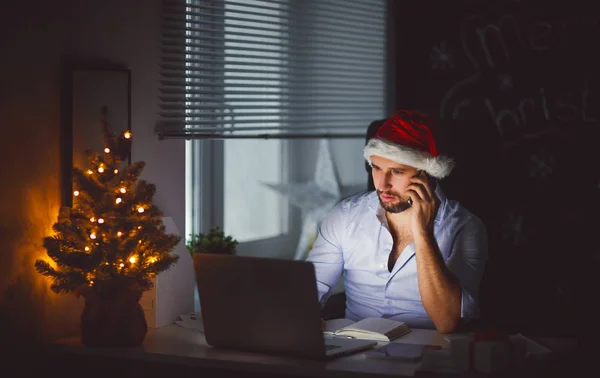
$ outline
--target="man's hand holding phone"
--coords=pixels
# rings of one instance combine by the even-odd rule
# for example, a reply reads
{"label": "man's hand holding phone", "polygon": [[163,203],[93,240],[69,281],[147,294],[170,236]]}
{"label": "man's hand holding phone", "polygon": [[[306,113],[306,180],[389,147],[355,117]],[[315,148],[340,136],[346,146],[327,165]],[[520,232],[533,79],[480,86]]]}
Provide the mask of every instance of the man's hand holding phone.
{"label": "man's hand holding phone", "polygon": [[410,226],[412,234],[422,233],[433,234],[433,224],[440,204],[440,200],[435,193],[434,181],[423,171],[419,170],[417,174],[410,179],[411,183],[406,188],[407,193],[410,197],[409,201],[411,208],[407,210],[411,215]]}

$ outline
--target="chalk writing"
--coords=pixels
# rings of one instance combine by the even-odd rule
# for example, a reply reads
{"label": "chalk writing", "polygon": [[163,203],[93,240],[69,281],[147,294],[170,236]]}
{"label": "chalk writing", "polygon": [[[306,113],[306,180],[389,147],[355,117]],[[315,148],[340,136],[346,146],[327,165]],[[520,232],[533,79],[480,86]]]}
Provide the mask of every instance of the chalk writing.
{"label": "chalk writing", "polygon": [[446,41],[441,41],[438,45],[434,45],[431,52],[430,57],[433,70],[439,70],[441,71],[449,69],[454,68],[454,53],[448,45]]}
{"label": "chalk writing", "polygon": [[546,178],[552,174],[554,170],[555,158],[544,149],[542,148],[536,153],[532,155],[529,161],[528,165],[528,169],[530,177],[543,179]]}
{"label": "chalk writing", "polygon": [[[565,72],[556,72],[538,77],[537,86],[519,87],[518,95],[515,90],[518,85],[512,72],[531,54],[544,54],[551,50],[568,49],[571,40],[584,41],[599,30],[600,17],[568,17],[564,19],[542,20],[506,12],[495,17],[480,15],[469,16],[460,24],[459,41],[462,50],[473,69],[472,73],[461,79],[446,91],[441,100],[439,114],[441,119],[465,119],[489,116],[500,136],[529,133],[528,126],[540,121],[571,122],[577,121],[588,123],[598,121],[598,83],[596,78],[576,70],[568,85],[556,85],[552,81],[544,84],[544,80],[554,80],[556,76],[564,76]],[[432,52],[438,53],[435,67],[440,68],[449,48],[440,42]],[[589,54],[592,48],[583,44],[581,54]],[[577,57],[573,57],[572,67],[577,67]],[[491,74],[494,85],[489,86]]]}

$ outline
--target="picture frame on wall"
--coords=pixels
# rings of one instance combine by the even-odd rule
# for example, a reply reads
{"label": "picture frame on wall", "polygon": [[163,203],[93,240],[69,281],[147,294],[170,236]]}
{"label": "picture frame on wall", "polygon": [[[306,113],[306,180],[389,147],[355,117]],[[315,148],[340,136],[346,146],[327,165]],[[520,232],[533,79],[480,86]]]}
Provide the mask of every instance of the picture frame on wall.
{"label": "picture frame on wall", "polygon": [[[131,131],[131,69],[118,67],[74,66],[64,71],[64,92],[62,136],[62,179],[63,183],[62,198],[62,206],[72,206],[73,201],[72,186],[72,167],[85,168],[88,164],[86,150],[92,150],[100,152],[104,149],[103,142],[103,118],[105,117],[115,134],[119,135],[125,130]],[[131,152],[124,160],[131,165]]]}

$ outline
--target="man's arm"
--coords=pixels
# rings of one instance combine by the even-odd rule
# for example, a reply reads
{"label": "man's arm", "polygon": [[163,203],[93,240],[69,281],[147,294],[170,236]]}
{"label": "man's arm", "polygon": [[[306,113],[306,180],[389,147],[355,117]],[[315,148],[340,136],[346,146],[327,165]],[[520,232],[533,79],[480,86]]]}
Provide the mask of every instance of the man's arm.
{"label": "man's arm", "polygon": [[448,260],[448,267],[443,259],[434,236],[434,220],[440,205],[440,200],[435,194],[432,181],[426,175],[422,177],[412,177],[407,189],[413,204],[409,210],[410,217],[410,226],[415,245],[415,251],[419,289],[424,308],[440,333],[450,333],[456,331],[464,317],[465,299],[466,294],[469,308],[476,304],[475,300],[481,276],[487,257],[487,239],[483,225],[475,216],[471,217],[458,233],[453,244],[451,256]]}
{"label": "man's arm", "polygon": [[461,316],[461,288],[458,280],[451,271],[447,268],[433,234],[427,233],[418,233],[414,235],[415,253],[419,290],[424,307],[427,313],[440,333],[451,333],[455,331],[460,324]]}
{"label": "man's arm", "polygon": [[309,253],[306,260],[312,262],[315,268],[318,293],[318,299],[323,307],[328,294],[338,282],[341,276],[343,268],[342,242],[345,229],[345,215],[340,203],[334,207],[323,221],[319,227],[317,237],[310,252]]}
{"label": "man's arm", "polygon": [[462,319],[470,319],[478,316],[478,297],[481,280],[488,258],[487,233],[483,224],[478,218],[472,218],[459,230],[452,247],[452,251],[448,260],[444,262],[436,242],[432,235],[425,235],[415,236],[415,242],[419,288],[424,307],[440,333],[450,333],[456,331],[460,324]]}

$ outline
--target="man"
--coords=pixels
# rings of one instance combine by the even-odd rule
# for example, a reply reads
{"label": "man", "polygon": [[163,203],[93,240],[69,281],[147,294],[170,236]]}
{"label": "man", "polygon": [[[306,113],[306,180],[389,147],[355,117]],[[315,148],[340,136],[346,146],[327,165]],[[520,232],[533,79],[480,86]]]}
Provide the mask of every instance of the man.
{"label": "man", "polygon": [[415,328],[435,328],[442,333],[454,333],[462,322],[478,317],[478,294],[480,281],[488,258],[487,233],[481,220],[458,203],[445,197],[437,180],[450,174],[454,166],[453,160],[438,153],[430,119],[425,115],[415,111],[400,110],[387,120],[364,148],[364,158],[371,166],[375,190],[349,197],[335,206],[320,226],[317,239],[307,258],[315,267],[320,301],[323,305],[343,273],[346,296],[346,318],[357,320],[367,317],[383,317],[401,320]]}

